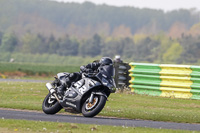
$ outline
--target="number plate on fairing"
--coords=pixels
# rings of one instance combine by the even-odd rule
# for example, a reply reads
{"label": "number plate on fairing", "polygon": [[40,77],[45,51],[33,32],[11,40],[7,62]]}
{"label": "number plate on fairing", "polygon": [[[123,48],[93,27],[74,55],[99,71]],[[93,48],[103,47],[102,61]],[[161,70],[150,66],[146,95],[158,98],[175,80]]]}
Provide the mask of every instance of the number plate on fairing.
{"label": "number plate on fairing", "polygon": [[75,88],[79,90],[78,91],[82,94],[83,94],[90,89],[99,85],[102,85],[100,83],[94,80],[87,78],[83,78],[85,79],[82,79],[76,82],[74,85]]}

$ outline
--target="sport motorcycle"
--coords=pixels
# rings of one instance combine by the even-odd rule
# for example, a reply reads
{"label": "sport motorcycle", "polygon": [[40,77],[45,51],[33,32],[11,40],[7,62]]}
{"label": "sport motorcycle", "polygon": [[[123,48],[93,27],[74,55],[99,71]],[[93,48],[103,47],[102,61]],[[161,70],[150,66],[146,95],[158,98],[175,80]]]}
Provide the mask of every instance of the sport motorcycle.
{"label": "sport motorcycle", "polygon": [[63,73],[58,73],[56,79],[51,83],[46,83],[46,87],[49,91],[48,95],[45,98],[42,105],[43,112],[47,114],[55,114],[61,110],[62,108],[74,110],[72,112],[81,113],[86,117],[93,117],[96,115],[103,109],[110,94],[110,93],[114,93],[116,91],[116,87],[114,79],[114,72],[115,74],[114,68],[112,64],[108,65],[101,65],[95,73],[88,73],[82,72],[81,75],[82,75],[80,80],[71,83],[70,87],[66,87],[65,91],[64,91],[63,95],[59,95],[58,90],[59,86],[66,86],[66,79],[69,75],[70,74],[65,72]]}

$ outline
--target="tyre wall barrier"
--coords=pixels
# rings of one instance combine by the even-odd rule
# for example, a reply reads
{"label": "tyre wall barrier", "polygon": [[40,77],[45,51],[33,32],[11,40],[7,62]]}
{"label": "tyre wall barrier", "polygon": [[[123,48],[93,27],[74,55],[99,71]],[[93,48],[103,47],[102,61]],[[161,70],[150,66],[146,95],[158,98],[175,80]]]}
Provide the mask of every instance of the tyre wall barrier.
{"label": "tyre wall barrier", "polygon": [[128,86],[130,87],[132,92],[139,94],[144,94],[148,95],[166,97],[179,98],[200,99],[200,66],[181,65],[159,64],[136,63],[135,63],[129,63],[130,66],[129,75],[131,78],[129,81],[130,85]]}
{"label": "tyre wall barrier", "polygon": [[115,72],[115,79],[116,87],[119,89],[124,89],[124,87],[128,87],[129,83],[129,74],[128,69],[129,71],[130,67],[128,63],[124,63],[120,62],[122,63],[115,62],[114,64]]}

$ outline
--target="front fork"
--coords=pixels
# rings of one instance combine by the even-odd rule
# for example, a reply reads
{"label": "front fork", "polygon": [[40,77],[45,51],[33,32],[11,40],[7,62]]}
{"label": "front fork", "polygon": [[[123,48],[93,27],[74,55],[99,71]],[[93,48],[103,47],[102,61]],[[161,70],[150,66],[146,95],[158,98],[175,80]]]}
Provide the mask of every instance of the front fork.
{"label": "front fork", "polygon": [[89,99],[89,103],[92,103],[94,98],[94,93],[92,91],[90,98]]}
{"label": "front fork", "polygon": [[104,96],[107,100],[108,97],[105,93],[101,92],[92,92],[89,99],[89,103],[93,103],[94,95],[94,94],[96,95],[100,95]]}

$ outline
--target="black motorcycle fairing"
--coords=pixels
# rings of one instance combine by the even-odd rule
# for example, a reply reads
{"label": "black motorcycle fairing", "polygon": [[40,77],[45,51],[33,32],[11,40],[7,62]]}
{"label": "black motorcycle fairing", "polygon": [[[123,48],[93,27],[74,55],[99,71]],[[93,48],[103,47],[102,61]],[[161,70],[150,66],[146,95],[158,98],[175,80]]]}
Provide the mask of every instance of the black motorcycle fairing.
{"label": "black motorcycle fairing", "polygon": [[81,110],[81,104],[82,104],[81,102],[84,97],[85,97],[86,93],[90,92],[90,90],[91,90],[100,86],[101,86],[101,83],[92,79],[88,78],[87,79],[86,77],[82,79],[73,84],[65,93],[65,97],[64,95],[63,100],[60,101],[60,104],[64,107],[70,107],[74,108],[77,112],[80,112]]}
{"label": "black motorcycle fairing", "polygon": [[60,100],[60,104],[64,107],[71,107],[77,111],[78,112],[80,112],[80,107],[81,109],[80,105],[80,101],[82,94],[80,93],[79,92],[76,88],[70,87],[72,88],[69,88],[65,93],[65,97],[64,95],[63,100]]}
{"label": "black motorcycle fairing", "polygon": [[110,77],[114,77],[115,73],[113,65],[105,65],[100,67],[100,71],[103,71],[101,73],[105,74]]}
{"label": "black motorcycle fairing", "polygon": [[116,87],[115,82],[113,78],[115,73],[114,74],[114,69],[113,65],[103,65],[105,66],[101,66],[99,69],[99,72],[96,76],[102,83],[104,86],[109,88],[110,92],[114,93],[116,89]]}

